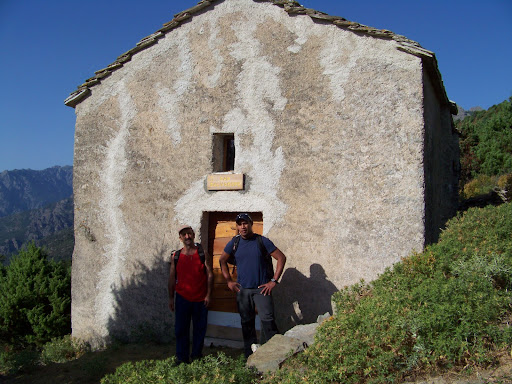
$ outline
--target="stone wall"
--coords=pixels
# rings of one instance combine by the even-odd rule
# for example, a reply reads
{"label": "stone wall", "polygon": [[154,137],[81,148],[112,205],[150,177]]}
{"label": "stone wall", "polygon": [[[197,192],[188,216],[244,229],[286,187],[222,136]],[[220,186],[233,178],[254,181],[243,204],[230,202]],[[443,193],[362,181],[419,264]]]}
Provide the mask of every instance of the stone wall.
{"label": "stone wall", "polygon": [[[167,260],[170,250],[178,247],[177,227],[184,222],[192,225],[205,243],[205,212],[262,211],[265,232],[288,257],[287,269],[275,297],[280,326],[283,330],[329,311],[331,292],[362,279],[371,279],[414,249],[420,251],[427,240],[425,182],[437,184],[437,174],[424,174],[445,166],[445,160],[432,168],[424,168],[424,160],[435,146],[425,146],[425,106],[436,92],[425,91],[422,58],[399,49],[396,40],[375,38],[301,15],[291,17],[284,9],[271,3],[248,0],[225,0],[202,12],[138,54],[91,89],[91,95],[77,104],[74,177],[76,243],[73,259],[72,323],[74,336],[102,343],[112,336],[127,339],[149,334],[162,341],[172,335],[172,317],[167,308]],[[206,191],[205,176],[212,172],[213,134],[234,133],[236,149],[235,172],[246,174],[245,191]],[[434,137],[450,130],[450,118],[445,107],[431,132]],[[437,223],[447,210],[443,206],[432,212],[432,222]],[[443,100],[430,103],[427,115],[435,116]]]}

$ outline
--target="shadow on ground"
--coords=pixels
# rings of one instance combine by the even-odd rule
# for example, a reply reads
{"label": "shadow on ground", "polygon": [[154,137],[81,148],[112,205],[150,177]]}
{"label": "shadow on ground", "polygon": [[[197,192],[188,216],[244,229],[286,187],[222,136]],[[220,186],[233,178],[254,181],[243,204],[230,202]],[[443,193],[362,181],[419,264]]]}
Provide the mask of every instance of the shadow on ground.
{"label": "shadow on ground", "polygon": [[[0,383],[13,384],[46,384],[50,383],[69,384],[97,384],[107,374],[113,373],[121,364],[131,361],[132,362],[144,360],[163,360],[175,355],[174,344],[163,344],[149,343],[147,344],[123,344],[111,346],[109,349],[102,351],[90,352],[78,359],[73,361],[45,366],[35,367],[30,371],[7,377],[0,376]],[[222,352],[227,355],[236,358],[241,354],[241,350],[221,347],[205,347],[204,352],[205,355],[215,354]]]}

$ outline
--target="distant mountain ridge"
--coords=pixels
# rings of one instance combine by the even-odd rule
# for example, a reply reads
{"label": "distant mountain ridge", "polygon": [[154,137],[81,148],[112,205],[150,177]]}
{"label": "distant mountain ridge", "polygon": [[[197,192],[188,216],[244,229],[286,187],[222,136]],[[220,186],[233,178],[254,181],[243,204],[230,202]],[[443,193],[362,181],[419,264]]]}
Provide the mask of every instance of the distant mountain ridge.
{"label": "distant mountain ridge", "polygon": [[50,257],[54,259],[69,259],[72,253],[74,240],[73,235],[73,200],[71,196],[58,202],[49,204],[42,208],[27,211],[14,214],[0,218],[0,254],[8,256],[19,251],[22,246],[28,242],[33,241],[39,246],[46,246]]}
{"label": "distant mountain ridge", "polygon": [[4,217],[12,214],[34,209],[41,208],[47,204],[56,202],[71,196],[73,192],[72,188],[73,170],[73,166],[56,166],[40,171],[27,169],[19,170],[4,171],[0,173],[0,217]]}
{"label": "distant mountain ridge", "polygon": [[17,253],[21,247],[31,241],[35,242],[37,246],[45,247],[50,257],[57,260],[71,259],[74,243],[73,218],[72,176],[73,168],[69,166],[56,166],[41,171],[25,170],[4,171],[0,173],[0,255],[6,256],[6,263],[12,254]]}
{"label": "distant mountain ridge", "polygon": [[457,105],[458,110],[458,114],[453,117],[454,121],[462,120],[466,118],[468,116],[470,116],[476,112],[484,110],[483,109],[483,108],[478,106],[470,108],[469,110],[464,110],[461,106]]}

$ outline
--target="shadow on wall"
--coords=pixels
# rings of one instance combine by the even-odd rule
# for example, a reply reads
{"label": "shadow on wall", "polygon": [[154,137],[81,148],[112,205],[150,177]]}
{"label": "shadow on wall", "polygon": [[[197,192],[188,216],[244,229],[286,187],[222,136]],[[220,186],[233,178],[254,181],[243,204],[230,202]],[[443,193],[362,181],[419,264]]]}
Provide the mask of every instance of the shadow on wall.
{"label": "shadow on wall", "polygon": [[146,342],[169,343],[173,338],[173,317],[168,307],[168,291],[167,287],[169,272],[169,257],[166,250],[162,248],[153,257],[154,263],[149,267],[140,262],[136,263],[133,268],[136,273],[113,290],[116,307],[114,315],[109,319],[108,328],[109,334],[112,340],[137,343]]}
{"label": "shadow on wall", "polygon": [[283,332],[299,324],[307,324],[316,322],[318,316],[328,312],[332,315],[331,295],[339,290],[334,284],[328,280],[324,268],[319,264],[312,264],[310,267],[310,275],[309,279],[295,268],[290,268],[285,271],[279,285],[279,293],[275,298],[277,320],[280,331]]}

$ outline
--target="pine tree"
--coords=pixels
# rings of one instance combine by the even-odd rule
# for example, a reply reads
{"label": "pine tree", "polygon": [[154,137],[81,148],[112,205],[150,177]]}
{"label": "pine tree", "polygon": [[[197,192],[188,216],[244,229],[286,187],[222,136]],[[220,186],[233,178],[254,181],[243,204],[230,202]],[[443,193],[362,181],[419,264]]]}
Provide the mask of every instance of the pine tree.
{"label": "pine tree", "polygon": [[71,298],[70,291],[71,283],[70,268],[63,263],[49,260],[45,252],[31,243],[12,258],[9,265],[5,267],[0,275],[0,341],[11,344],[20,345],[30,344],[40,346],[54,337],[62,336],[70,332],[70,312]]}

